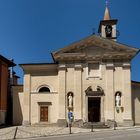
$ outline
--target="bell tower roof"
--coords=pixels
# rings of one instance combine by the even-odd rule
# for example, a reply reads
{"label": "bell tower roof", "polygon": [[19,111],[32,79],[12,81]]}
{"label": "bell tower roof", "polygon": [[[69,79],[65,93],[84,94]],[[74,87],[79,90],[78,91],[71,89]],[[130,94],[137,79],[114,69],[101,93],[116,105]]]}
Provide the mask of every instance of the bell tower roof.
{"label": "bell tower roof", "polygon": [[104,19],[102,20],[111,20],[111,18],[108,6],[107,1],[106,3],[106,7],[104,15]]}

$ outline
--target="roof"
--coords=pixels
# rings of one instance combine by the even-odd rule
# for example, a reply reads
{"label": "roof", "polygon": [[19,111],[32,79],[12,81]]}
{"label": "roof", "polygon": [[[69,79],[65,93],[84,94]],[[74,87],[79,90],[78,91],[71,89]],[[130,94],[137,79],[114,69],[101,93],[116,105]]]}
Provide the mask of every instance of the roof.
{"label": "roof", "polygon": [[31,72],[36,71],[41,71],[52,70],[56,70],[57,68],[57,63],[29,63],[25,64],[19,64],[19,65],[24,71],[25,72],[30,72],[33,71]]}
{"label": "roof", "polygon": [[132,85],[136,85],[140,86],[140,82],[138,81],[132,81],[134,80],[131,81]]}
{"label": "roof", "polygon": [[[64,57],[64,55],[68,57],[71,55],[79,55],[79,56],[84,58],[85,56],[85,54],[84,53],[80,53],[79,50],[82,49],[83,49],[90,46],[90,48],[92,47],[94,49],[96,45],[99,49],[100,48],[105,49],[110,51],[112,56],[113,56],[115,52],[119,55],[125,59],[127,54],[131,60],[140,50],[136,48],[132,47],[129,46],[112,40],[95,35],[92,35],[88,37],[76,42],[69,45],[52,53],[52,55],[54,59],[57,63],[58,59],[58,57]],[[104,57],[102,54],[102,58]],[[77,51],[74,51],[75,50]]]}
{"label": "roof", "polygon": [[55,65],[57,63],[22,63],[24,64],[19,64],[20,66],[29,65]]}
{"label": "roof", "polygon": [[104,20],[110,20],[111,18],[110,13],[108,7],[108,5],[106,5],[105,13],[104,16]]}
{"label": "roof", "polygon": [[7,65],[8,63],[8,67],[13,67],[17,65],[13,62],[13,61],[8,59],[1,55],[0,56],[0,60],[6,63]]}

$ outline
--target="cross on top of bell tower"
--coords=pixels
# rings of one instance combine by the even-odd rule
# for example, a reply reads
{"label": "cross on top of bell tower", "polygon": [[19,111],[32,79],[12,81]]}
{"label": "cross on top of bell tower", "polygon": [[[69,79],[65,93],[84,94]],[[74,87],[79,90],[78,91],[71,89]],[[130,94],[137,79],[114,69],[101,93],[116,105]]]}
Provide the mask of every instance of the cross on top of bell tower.
{"label": "cross on top of bell tower", "polygon": [[106,5],[108,5],[108,0],[106,0]]}

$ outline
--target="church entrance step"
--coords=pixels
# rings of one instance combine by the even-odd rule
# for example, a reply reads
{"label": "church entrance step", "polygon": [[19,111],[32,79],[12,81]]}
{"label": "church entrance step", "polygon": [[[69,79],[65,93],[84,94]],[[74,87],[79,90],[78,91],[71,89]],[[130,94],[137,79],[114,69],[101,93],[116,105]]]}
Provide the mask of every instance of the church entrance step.
{"label": "church entrance step", "polygon": [[39,123],[33,124],[32,126],[45,127],[56,127],[58,125],[55,123],[49,123],[45,122],[41,122]]}
{"label": "church entrance step", "polygon": [[85,124],[84,122],[83,128],[85,128],[92,129],[90,128],[99,129],[104,129],[109,128],[109,126],[102,122],[92,122],[94,123],[90,122],[86,122]]}

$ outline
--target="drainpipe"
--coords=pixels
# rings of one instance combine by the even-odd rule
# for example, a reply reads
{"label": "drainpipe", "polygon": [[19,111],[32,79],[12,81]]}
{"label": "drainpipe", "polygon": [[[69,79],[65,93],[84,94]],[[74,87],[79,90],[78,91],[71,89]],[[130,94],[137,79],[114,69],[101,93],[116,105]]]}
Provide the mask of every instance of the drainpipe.
{"label": "drainpipe", "polygon": [[114,130],[116,130],[116,126],[115,115],[115,108],[116,110],[115,105],[115,67],[113,70],[113,90],[114,102]]}
{"label": "drainpipe", "polygon": [[31,73],[30,75],[30,86],[29,99],[29,125],[31,125]]}
{"label": "drainpipe", "polygon": [[[2,79],[0,78],[0,116],[1,116],[1,81]],[[0,77],[2,76],[2,65],[0,60]],[[1,121],[1,120],[0,120]],[[0,123],[1,123],[1,122]]]}

